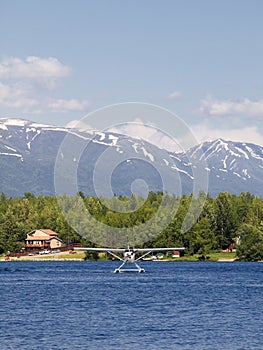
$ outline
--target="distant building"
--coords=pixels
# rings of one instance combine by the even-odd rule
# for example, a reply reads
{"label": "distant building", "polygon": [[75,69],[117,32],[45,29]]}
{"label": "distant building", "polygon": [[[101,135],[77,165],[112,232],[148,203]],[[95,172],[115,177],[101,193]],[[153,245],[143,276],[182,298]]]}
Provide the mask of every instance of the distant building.
{"label": "distant building", "polygon": [[38,230],[34,230],[27,234],[26,242],[25,243],[25,247],[26,251],[32,251],[46,249],[56,249],[61,247],[64,245],[61,239],[59,238],[58,237],[58,233],[55,232],[49,229],[36,229]]}
{"label": "distant building", "polygon": [[180,258],[180,251],[173,251],[173,253],[172,257],[175,258]]}

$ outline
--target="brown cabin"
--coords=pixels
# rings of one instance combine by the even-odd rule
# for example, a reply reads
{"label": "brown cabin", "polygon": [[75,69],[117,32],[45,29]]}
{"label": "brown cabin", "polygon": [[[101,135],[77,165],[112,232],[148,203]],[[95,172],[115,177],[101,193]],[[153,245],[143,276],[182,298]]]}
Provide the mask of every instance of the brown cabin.
{"label": "brown cabin", "polygon": [[38,250],[47,249],[57,249],[63,246],[63,241],[59,238],[58,237],[58,233],[55,232],[49,229],[36,229],[38,230],[34,230],[27,234],[27,236],[25,246],[26,251]]}

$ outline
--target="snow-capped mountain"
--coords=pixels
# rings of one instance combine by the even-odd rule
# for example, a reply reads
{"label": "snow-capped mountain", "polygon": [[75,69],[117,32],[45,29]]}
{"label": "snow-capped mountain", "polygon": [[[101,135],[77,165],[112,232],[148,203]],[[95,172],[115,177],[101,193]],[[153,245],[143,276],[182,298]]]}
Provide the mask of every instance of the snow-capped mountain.
{"label": "snow-capped mountain", "polygon": [[196,151],[202,149],[202,159],[206,161],[207,165],[206,169],[209,174],[209,192],[213,195],[219,192],[226,191],[231,193],[250,192],[257,195],[262,196],[263,192],[262,184],[263,176],[263,149],[261,146],[249,143],[228,141],[220,139],[209,142],[206,142],[188,151],[187,154],[191,157],[195,157]]}
{"label": "snow-capped mountain", "polygon": [[[53,195],[58,192],[81,191],[89,195],[110,196],[114,194],[121,195],[129,195],[133,192],[144,194],[146,190],[165,191],[177,194],[195,192],[200,189],[208,190],[211,196],[215,196],[218,192],[227,191],[231,193],[249,192],[262,196],[263,147],[254,144],[233,142],[220,139],[198,145],[184,153],[171,153],[143,140],[124,135],[108,132],[98,132],[90,130],[79,130],[39,124],[21,119],[10,119],[2,118],[0,122],[0,191],[10,196],[21,196],[26,192],[31,192],[36,194]],[[208,182],[208,188],[202,188],[206,183],[206,177]],[[76,187],[70,185],[77,182]]]}

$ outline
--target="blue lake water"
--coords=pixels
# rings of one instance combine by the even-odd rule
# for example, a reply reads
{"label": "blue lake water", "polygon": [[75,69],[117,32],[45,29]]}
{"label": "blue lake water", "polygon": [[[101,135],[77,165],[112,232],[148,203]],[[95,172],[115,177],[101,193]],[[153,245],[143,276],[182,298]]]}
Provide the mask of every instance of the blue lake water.
{"label": "blue lake water", "polygon": [[1,301],[0,318],[0,346],[1,350],[12,349],[88,349],[92,350],[143,349],[185,349],[190,350],[215,349],[236,350],[263,350],[263,263],[233,263],[145,262],[141,264],[146,270],[146,274],[113,274],[112,271],[119,265],[115,262],[50,262],[0,262]]}

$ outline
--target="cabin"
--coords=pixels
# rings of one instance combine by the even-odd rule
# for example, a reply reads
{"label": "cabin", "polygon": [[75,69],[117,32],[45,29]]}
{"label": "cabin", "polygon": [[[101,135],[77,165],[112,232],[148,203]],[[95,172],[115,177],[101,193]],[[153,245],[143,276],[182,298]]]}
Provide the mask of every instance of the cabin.
{"label": "cabin", "polygon": [[172,257],[175,258],[180,258],[180,251],[173,251]]}
{"label": "cabin", "polygon": [[63,246],[64,245],[61,239],[59,238],[58,237],[58,233],[55,232],[49,229],[36,229],[38,230],[34,230],[27,234],[27,236],[25,244],[25,250],[28,251],[39,251],[43,249],[47,249],[49,250],[53,249],[57,249]]}

